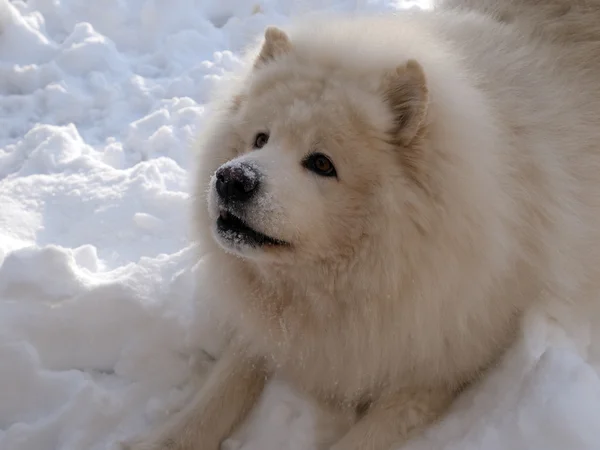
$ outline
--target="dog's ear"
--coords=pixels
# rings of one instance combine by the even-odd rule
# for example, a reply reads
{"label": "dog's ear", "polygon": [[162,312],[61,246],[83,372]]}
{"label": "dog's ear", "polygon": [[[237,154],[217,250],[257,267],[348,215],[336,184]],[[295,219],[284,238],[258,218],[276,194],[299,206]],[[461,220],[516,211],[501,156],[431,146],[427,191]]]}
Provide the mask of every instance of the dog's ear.
{"label": "dog's ear", "polygon": [[428,107],[429,95],[424,70],[416,60],[410,60],[405,63],[386,73],[385,73],[382,85],[382,94],[392,110],[394,117],[394,127],[391,131],[395,140],[402,145],[409,145],[418,134],[424,124]]}
{"label": "dog's ear", "polygon": [[291,50],[291,43],[286,33],[277,27],[270,26],[265,29],[264,42],[256,61],[255,66],[263,65],[273,60],[278,57],[287,53]]}

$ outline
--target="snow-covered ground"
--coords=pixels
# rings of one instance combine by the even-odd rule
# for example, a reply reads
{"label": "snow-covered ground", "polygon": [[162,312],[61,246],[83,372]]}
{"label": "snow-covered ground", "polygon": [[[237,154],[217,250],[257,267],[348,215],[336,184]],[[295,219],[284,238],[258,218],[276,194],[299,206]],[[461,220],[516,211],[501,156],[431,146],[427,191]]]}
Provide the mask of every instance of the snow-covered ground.
{"label": "snow-covered ground", "polygon": [[[392,11],[412,3],[400,0],[255,0],[0,0],[0,450],[95,450],[116,448],[115,442],[155,424],[171,409],[179,407],[194,386],[196,367],[208,364],[200,350],[213,351],[215,345],[202,306],[202,261],[196,262],[188,240],[190,141],[207,114],[205,106],[211,87],[239,63],[238,51],[268,24],[283,24],[290,16],[314,9]],[[408,448],[412,449],[557,450],[600,449],[600,380],[590,350],[589,322],[575,322],[575,342],[542,313],[533,316],[523,341],[486,382],[469,393],[440,425]],[[314,415],[309,404],[279,381],[271,383],[247,429],[228,445],[248,450],[310,450]]]}

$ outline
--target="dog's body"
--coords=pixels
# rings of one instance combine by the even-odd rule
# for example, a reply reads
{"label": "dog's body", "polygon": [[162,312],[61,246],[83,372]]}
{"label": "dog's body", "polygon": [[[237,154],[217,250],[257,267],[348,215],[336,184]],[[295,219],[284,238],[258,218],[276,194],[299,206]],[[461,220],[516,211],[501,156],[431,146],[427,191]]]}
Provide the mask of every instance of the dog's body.
{"label": "dog's body", "polygon": [[271,28],[258,48],[250,52],[248,69],[220,100],[202,141],[196,206],[199,237],[209,253],[218,297],[214,304],[231,331],[231,343],[202,391],[164,426],[132,449],[215,450],[251,409],[269,375],[276,372],[352,425],[332,448],[385,450],[402,443],[441,415],[460,389],[492,365],[514,339],[522,313],[536,301],[592,302],[600,283],[600,0],[449,0],[434,12],[407,13],[385,18],[338,19],[298,24],[287,33]]}

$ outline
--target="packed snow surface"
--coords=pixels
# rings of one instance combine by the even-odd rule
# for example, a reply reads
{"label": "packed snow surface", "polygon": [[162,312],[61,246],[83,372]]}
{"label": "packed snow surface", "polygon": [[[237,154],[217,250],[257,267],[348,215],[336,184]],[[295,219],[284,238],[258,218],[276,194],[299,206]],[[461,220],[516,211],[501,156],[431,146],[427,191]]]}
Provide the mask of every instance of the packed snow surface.
{"label": "packed snow surface", "polygon": [[[116,448],[116,443],[159,422],[171,410],[181,406],[210,362],[202,356],[218,347],[202,309],[203,264],[189,244],[190,175],[193,164],[188,145],[207,114],[206,105],[211,88],[239,64],[239,50],[268,24],[282,24],[294,15],[317,9],[345,11],[392,11],[413,5],[409,1],[375,0],[322,1],[312,0],[41,0],[17,1],[0,0],[0,450],[95,450]],[[447,418],[420,439],[410,444],[409,449],[559,450],[600,449],[600,380],[589,350],[589,324],[579,320],[572,329],[582,333],[577,340],[543,311],[533,314],[522,341],[488,379],[457,403]],[[272,381],[245,429],[227,443],[230,448],[257,450],[311,449],[315,415],[310,404],[281,381]]]}

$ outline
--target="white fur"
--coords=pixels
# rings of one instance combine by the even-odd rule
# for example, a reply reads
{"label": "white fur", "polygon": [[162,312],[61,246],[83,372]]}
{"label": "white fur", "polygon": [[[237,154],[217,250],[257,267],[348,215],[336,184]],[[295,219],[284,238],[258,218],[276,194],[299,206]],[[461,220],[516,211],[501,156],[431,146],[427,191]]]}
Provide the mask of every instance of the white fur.
{"label": "white fur", "polygon": [[[298,22],[283,35],[274,31],[249,54],[247,70],[231,83],[200,143],[197,212],[198,237],[212,254],[217,309],[234,340],[217,369],[244,389],[214,379],[172,423],[135,448],[213,449],[242,420],[262,389],[262,378],[276,372],[341,416],[341,423],[354,423],[333,448],[340,450],[365,448],[386,449],[413,436],[438,417],[462,387],[479,377],[513,341],[523,311],[537,302],[593,303],[598,293],[600,258],[600,35],[600,1],[578,2],[547,0],[541,8],[535,0],[453,1],[433,12],[413,12],[391,17],[331,18]],[[242,246],[230,249],[213,234],[217,210],[212,175],[219,166],[245,161],[258,166],[264,178],[262,191],[243,216],[257,230],[292,244],[285,248],[253,249]],[[404,146],[390,137],[395,118],[386,83],[405,74],[408,60],[417,61],[426,77],[427,110],[414,139]],[[306,171],[299,162],[315,148],[332,157],[340,179],[325,179]],[[267,128],[272,133],[264,149],[250,151],[253,135]],[[355,424],[355,408],[366,401],[372,406]],[[216,402],[221,394],[231,403]]]}

